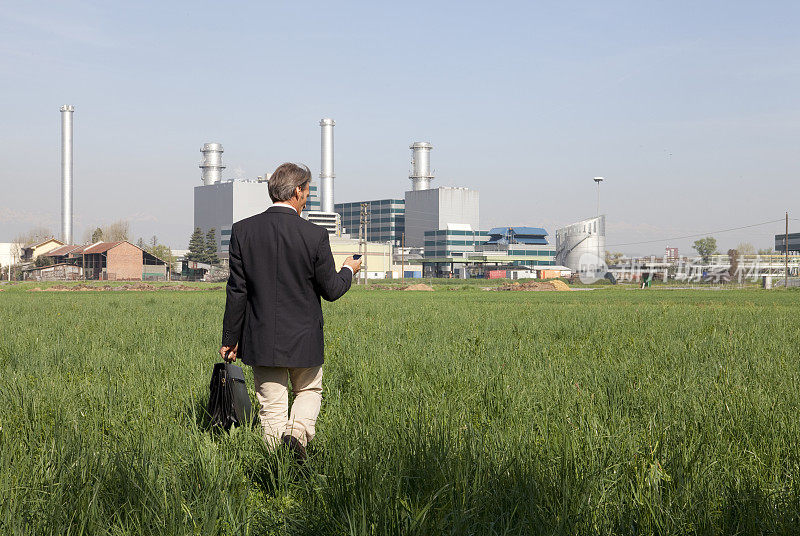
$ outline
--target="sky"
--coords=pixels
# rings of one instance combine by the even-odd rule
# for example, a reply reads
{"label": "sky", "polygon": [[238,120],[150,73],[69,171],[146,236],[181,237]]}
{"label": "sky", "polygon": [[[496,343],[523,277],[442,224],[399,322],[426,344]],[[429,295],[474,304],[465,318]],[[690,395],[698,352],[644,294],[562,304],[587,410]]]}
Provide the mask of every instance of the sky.
{"label": "sky", "polygon": [[[599,210],[607,216],[607,249],[632,255],[661,253],[668,244],[689,255],[695,235],[713,234],[721,251],[748,241],[758,248],[771,248],[789,210],[790,231],[800,231],[800,33],[800,4],[793,2],[440,2],[418,3],[350,2],[71,2],[7,2],[0,22],[0,242],[37,226],[60,230],[60,105],[74,104],[74,235],[79,241],[88,229],[123,218],[130,221],[134,235],[184,249],[193,225],[193,187],[200,185],[200,147],[208,141],[224,144],[225,178],[256,178],[285,161],[304,162],[319,176],[319,118],[335,118],[335,200],[341,202],[401,197],[409,188],[410,143],[432,142],[433,186],[463,186],[479,190],[481,227],[525,225],[546,227],[554,241],[556,228],[598,213],[595,176],[602,176]],[[720,230],[771,222],[725,233]]]}

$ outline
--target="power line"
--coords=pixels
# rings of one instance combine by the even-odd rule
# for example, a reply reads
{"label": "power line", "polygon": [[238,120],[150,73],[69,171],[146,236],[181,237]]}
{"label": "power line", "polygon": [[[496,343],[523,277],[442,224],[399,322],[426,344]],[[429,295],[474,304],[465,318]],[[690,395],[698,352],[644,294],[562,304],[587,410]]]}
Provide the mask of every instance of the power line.
{"label": "power line", "polygon": [[606,247],[614,247],[645,244],[654,243],[692,238],[714,234],[727,232],[766,225],[785,221],[783,219],[778,219],[759,223],[713,231],[682,236],[651,240],[607,245]]}

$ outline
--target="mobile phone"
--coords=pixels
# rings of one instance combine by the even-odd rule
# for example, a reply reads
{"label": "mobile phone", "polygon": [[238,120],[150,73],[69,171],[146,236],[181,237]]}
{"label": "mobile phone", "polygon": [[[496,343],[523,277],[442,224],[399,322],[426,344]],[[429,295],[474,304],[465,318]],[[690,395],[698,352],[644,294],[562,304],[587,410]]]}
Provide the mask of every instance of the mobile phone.
{"label": "mobile phone", "polygon": [[354,260],[358,260],[363,256],[359,254],[355,254],[354,256],[353,254],[353,258]]}

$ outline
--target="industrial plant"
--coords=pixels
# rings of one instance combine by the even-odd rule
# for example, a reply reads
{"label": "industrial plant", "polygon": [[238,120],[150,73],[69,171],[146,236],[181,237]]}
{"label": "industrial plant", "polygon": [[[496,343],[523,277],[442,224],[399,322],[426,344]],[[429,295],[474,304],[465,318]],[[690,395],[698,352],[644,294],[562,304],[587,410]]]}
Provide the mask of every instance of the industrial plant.
{"label": "industrial plant", "polygon": [[[601,271],[595,260],[602,257],[605,243],[605,217],[601,216],[578,222],[556,232],[556,245],[548,242],[548,233],[544,228],[530,226],[483,229],[480,224],[480,198],[479,191],[465,187],[431,187],[435,177],[431,167],[432,144],[424,140],[411,143],[410,189],[392,198],[334,201],[334,119],[324,117],[319,123],[321,130],[321,159],[318,180],[312,181],[310,198],[302,217],[326,228],[331,236],[331,246],[337,262],[360,251],[365,254],[365,273],[367,278],[406,277],[450,277],[463,278],[482,277],[505,270],[512,277],[556,277],[587,269],[587,262],[591,263],[591,269]],[[201,185],[194,187],[194,227],[206,232],[213,228],[217,234],[218,254],[221,259],[226,259],[232,225],[237,221],[264,211],[270,204],[267,187],[269,174],[250,180],[222,180],[223,150],[221,143],[205,143],[201,150]],[[586,251],[596,252],[588,261]]]}
{"label": "industrial plant", "polygon": [[[604,177],[594,177],[598,187],[598,209],[596,215],[555,230],[554,236],[542,227],[530,225],[486,228],[481,225],[479,191],[468,187],[432,186],[436,178],[431,163],[434,146],[430,141],[412,141],[408,178],[410,185],[399,179],[397,194],[382,199],[335,200],[334,189],[334,119],[320,119],[320,171],[310,186],[310,196],[302,217],[327,229],[336,264],[353,254],[364,254],[364,265],[359,277],[374,279],[407,277],[484,278],[545,278],[579,276],[581,280],[639,281],[643,279],[722,280],[746,276],[767,279],[800,273],[800,233],[790,233],[786,214],[786,231],[775,236],[774,254],[714,254],[703,258],[702,264],[678,255],[677,248],[666,247],[663,257],[621,258],[606,255],[606,217],[599,211],[599,185]],[[24,279],[134,279],[155,280],[182,277],[225,272],[225,268],[177,255],[165,261],[143,247],[121,240],[76,245],[73,232],[73,125],[75,106],[61,105],[61,237],[44,237],[34,244],[0,243],[0,266],[18,265]],[[252,179],[225,179],[224,148],[218,141],[201,145],[200,184],[194,187],[194,228],[204,235],[206,252],[226,265],[232,224],[266,210],[271,205],[268,190],[269,172]]]}

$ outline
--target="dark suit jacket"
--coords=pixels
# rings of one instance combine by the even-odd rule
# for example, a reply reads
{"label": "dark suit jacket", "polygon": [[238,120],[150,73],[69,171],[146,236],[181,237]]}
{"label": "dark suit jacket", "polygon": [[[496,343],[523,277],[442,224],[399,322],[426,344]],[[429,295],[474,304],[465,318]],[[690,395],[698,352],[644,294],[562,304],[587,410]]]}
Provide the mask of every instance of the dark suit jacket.
{"label": "dark suit jacket", "polygon": [[313,367],[322,365],[324,356],[323,319],[320,297],[332,302],[346,293],[352,283],[352,273],[347,267],[336,272],[327,230],[301,218],[293,208],[274,206],[262,213],[233,224],[229,246],[230,275],[227,285],[227,298],[223,324],[222,346],[232,346],[239,342],[238,356],[248,365],[279,367]]}

